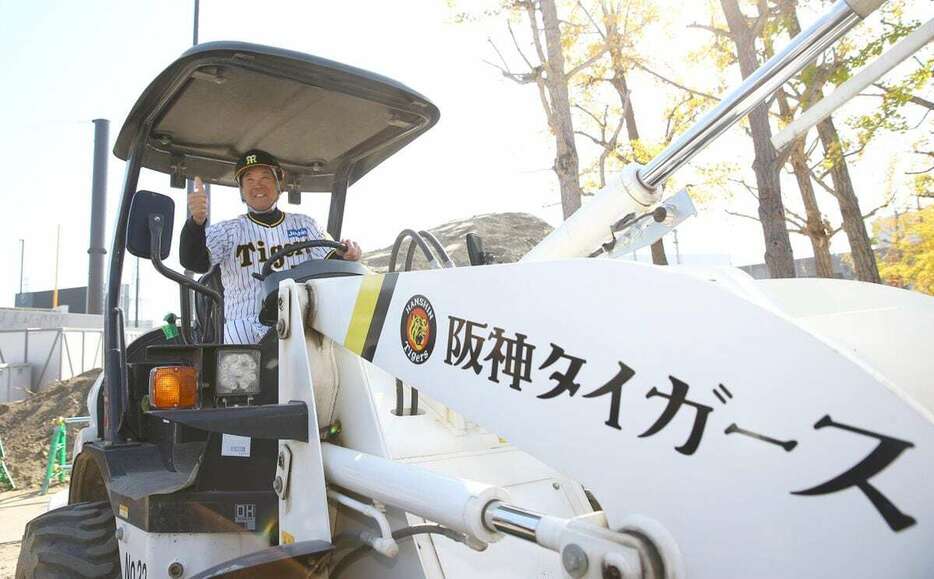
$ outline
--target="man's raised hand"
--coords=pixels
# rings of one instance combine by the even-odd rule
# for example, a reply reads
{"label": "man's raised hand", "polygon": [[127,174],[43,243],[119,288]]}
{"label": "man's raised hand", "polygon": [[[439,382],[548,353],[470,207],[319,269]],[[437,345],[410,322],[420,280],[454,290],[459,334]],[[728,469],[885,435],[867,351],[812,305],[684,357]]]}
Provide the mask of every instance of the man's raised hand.
{"label": "man's raised hand", "polygon": [[207,195],[204,190],[203,182],[200,177],[195,177],[194,182],[193,190],[188,196],[188,208],[192,218],[198,225],[203,225],[207,219],[208,211],[208,200]]}

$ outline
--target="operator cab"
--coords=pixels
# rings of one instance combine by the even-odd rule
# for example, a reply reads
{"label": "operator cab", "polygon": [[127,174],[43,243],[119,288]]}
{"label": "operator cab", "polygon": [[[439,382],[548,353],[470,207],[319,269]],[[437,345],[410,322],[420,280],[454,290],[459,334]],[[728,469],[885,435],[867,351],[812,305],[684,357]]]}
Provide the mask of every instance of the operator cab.
{"label": "operator cab", "polygon": [[[440,116],[437,107],[420,94],[389,78],[339,63],[296,52],[240,42],[212,42],[192,47],[154,79],[135,103],[115,142],[114,154],[127,163],[111,258],[105,321],[105,352],[119,352],[105,360],[105,389],[99,407],[98,430],[108,442],[144,441],[157,431],[146,427],[157,411],[147,398],[149,372],[157,365],[172,361],[197,367],[197,391],[205,396],[180,424],[182,431],[205,429],[190,422],[196,409],[219,408],[231,402],[218,395],[216,380],[222,353],[232,347],[220,344],[223,334],[223,287],[209,276],[199,283],[171,270],[162,261],[171,253],[174,200],[165,194],[137,190],[141,168],[168,174],[171,188],[184,188],[186,181],[200,175],[205,183],[235,187],[234,167],[244,151],[258,147],[276,156],[287,174],[282,187],[292,205],[301,202],[303,192],[331,194],[326,229],[332,238],[340,239],[347,188],[434,125]],[[124,339],[118,292],[126,252],[150,260],[158,271],[178,284],[181,312],[178,336],[163,336],[159,329],[129,347]],[[286,271],[264,270],[262,283],[269,298],[262,319],[271,324],[275,321],[275,296],[280,280],[365,274],[368,270],[357,263],[316,259]],[[254,398],[232,402],[236,405],[274,404],[277,400],[275,372],[262,371],[260,391]],[[272,338],[259,345],[261,368],[275,368],[275,332],[270,332]],[[220,432],[224,425],[213,424],[207,431]],[[199,315],[192,328],[192,309]],[[191,434],[191,440],[203,440],[203,435]],[[198,302],[191,308],[192,290]]]}
{"label": "operator cab", "polygon": [[[291,51],[239,42],[212,42],[192,47],[153,81],[136,102],[118,136],[114,150],[115,156],[129,161],[128,182],[137,180],[139,167],[169,174],[171,187],[183,188],[187,180],[199,175],[205,183],[235,187],[234,170],[238,157],[246,150],[256,148],[268,151],[278,158],[287,175],[282,187],[292,205],[300,203],[302,193],[331,193],[326,231],[335,239],[340,239],[347,188],[436,123],[440,112],[429,100],[392,79],[338,63]],[[168,276],[195,291],[197,321],[194,332],[189,331],[191,312],[187,290],[181,293],[181,328],[184,341],[208,342],[221,340],[223,290],[218,279],[209,276],[197,284]],[[368,270],[358,264],[310,261],[288,271],[272,271],[273,255],[263,276],[265,303],[272,303],[280,281],[288,277],[302,282],[313,277],[362,274]],[[155,211],[171,212],[167,203],[154,200],[159,194],[146,193],[146,203],[133,202],[134,214],[129,220],[128,239],[139,238],[147,245],[150,234],[148,216]],[[163,249],[170,247],[172,224],[164,219]],[[261,320],[271,325],[275,316],[275,309],[264,310]],[[128,246],[132,254],[149,258],[148,246],[142,251]]]}

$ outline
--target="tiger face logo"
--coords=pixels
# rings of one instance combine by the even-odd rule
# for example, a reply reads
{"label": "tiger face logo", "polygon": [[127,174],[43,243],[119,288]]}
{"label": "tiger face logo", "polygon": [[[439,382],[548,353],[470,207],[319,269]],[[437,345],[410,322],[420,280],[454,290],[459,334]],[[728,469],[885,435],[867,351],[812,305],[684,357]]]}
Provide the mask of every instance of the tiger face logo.
{"label": "tiger face logo", "polygon": [[427,361],[433,351],[437,329],[434,309],[428,299],[421,295],[415,295],[407,301],[402,313],[401,326],[401,341],[403,352],[410,361],[415,364],[421,364]]}

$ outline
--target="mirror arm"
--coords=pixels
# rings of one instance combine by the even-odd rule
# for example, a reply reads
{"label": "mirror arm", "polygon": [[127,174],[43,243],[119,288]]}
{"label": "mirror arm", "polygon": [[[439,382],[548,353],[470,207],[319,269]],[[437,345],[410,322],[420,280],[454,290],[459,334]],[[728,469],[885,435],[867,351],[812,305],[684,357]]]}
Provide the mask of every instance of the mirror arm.
{"label": "mirror arm", "polygon": [[189,289],[185,286],[179,285],[180,301],[180,310],[181,326],[180,331],[183,343],[188,344],[192,344],[191,333],[191,295]]}
{"label": "mirror arm", "polygon": [[162,234],[164,227],[164,219],[160,214],[149,215],[150,239],[150,258],[156,270],[164,276],[180,284],[182,316],[182,335],[186,342],[190,344],[190,326],[191,310],[190,297],[187,293],[188,288],[207,296],[214,301],[218,308],[219,312],[214,321],[215,327],[215,343],[221,343],[223,338],[223,320],[224,304],[223,297],[220,293],[189,278],[165,266],[161,259],[162,239]]}

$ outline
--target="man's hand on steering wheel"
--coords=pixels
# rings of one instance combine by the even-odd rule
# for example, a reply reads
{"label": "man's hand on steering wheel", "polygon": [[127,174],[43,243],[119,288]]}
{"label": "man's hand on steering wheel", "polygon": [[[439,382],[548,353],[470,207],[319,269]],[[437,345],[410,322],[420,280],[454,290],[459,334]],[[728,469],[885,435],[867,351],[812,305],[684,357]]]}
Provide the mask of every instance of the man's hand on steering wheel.
{"label": "man's hand on steering wheel", "polygon": [[359,245],[351,239],[345,239],[340,242],[346,246],[346,251],[337,250],[336,253],[343,259],[347,261],[359,261],[362,255],[362,251]]}
{"label": "man's hand on steering wheel", "polygon": [[293,244],[278,250],[268,257],[260,273],[253,273],[252,276],[256,279],[262,281],[274,271],[274,264],[288,254],[294,252],[308,248],[317,247],[325,247],[333,249],[337,255],[348,261],[358,261],[362,253],[358,244],[349,239],[339,243],[328,239],[314,239]]}

